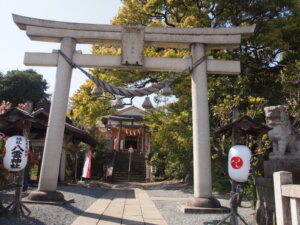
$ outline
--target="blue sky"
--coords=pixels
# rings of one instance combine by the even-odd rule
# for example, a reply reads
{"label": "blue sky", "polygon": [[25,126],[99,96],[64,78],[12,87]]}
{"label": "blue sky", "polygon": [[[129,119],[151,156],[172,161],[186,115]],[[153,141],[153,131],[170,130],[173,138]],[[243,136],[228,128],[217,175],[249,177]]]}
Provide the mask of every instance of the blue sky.
{"label": "blue sky", "polygon": [[[49,85],[48,93],[52,94],[54,89],[56,69],[55,67],[29,67],[24,65],[23,62],[25,52],[52,52],[53,49],[59,49],[60,45],[55,43],[32,41],[27,37],[25,31],[20,30],[14,22],[12,16],[12,14],[42,19],[70,22],[100,24],[109,24],[113,17],[117,15],[119,9],[122,5],[121,0],[34,0],[0,0],[0,72],[5,73],[11,70],[20,70],[33,69],[43,76],[47,81]],[[69,97],[71,97],[80,87],[85,81],[87,77],[77,70],[73,70],[73,73]],[[84,53],[90,53],[91,47],[90,45],[77,45],[76,49],[80,50]],[[140,108],[144,100],[144,97],[133,98],[133,104]],[[152,102],[154,105],[153,96],[155,95],[151,95]]]}
{"label": "blue sky", "polygon": [[[37,0],[0,0],[0,26],[1,30],[0,35],[0,71],[5,74],[7,71],[19,69],[17,70],[33,69],[44,76],[50,86],[48,90],[49,94],[53,92],[55,79],[56,68],[42,67],[28,67],[23,64],[24,52],[52,52],[53,49],[59,49],[59,44],[44,42],[31,41],[26,35],[25,31],[20,30],[13,21],[12,14],[16,14],[29,17],[52,20],[71,22],[102,24],[110,24],[111,19],[118,13],[118,9],[122,6],[120,0]],[[74,70],[71,85],[70,96],[83,84],[86,78],[83,74]],[[87,45],[80,45],[76,48],[83,51],[83,53],[90,53],[91,46]]]}

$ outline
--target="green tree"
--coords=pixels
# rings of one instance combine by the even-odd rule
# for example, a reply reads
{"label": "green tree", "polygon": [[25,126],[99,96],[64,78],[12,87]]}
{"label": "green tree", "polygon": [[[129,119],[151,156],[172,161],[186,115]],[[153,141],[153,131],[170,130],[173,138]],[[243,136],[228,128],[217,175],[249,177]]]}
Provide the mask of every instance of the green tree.
{"label": "green tree", "polygon": [[[232,108],[238,107],[243,115],[249,115],[259,122],[264,122],[264,117],[262,107],[266,104],[272,105],[287,104],[294,115],[295,120],[299,119],[299,98],[296,94],[299,90],[299,34],[299,2],[295,0],[286,0],[280,1],[270,0],[144,0],[122,0],[124,5],[111,23],[115,25],[135,25],[181,27],[209,27],[216,28],[221,27],[242,26],[256,24],[255,34],[242,42],[240,48],[233,50],[208,50],[206,55],[211,55],[218,59],[240,60],[242,65],[242,73],[238,76],[219,75],[213,74],[208,77],[211,135],[213,162],[218,168],[214,173],[219,177],[224,177],[224,163],[226,159],[226,153],[230,146],[230,138],[216,137],[213,132],[216,128],[231,123],[231,116]],[[191,171],[192,140],[191,127],[191,97],[190,76],[185,76],[178,80],[172,85],[174,93],[178,100],[175,104],[169,105],[151,112],[148,116],[153,140],[153,149],[158,153],[154,156],[162,156],[165,160],[159,160],[168,176],[182,177]],[[157,82],[173,74],[167,72],[155,73],[147,72],[94,69],[92,73],[111,83],[121,86],[132,87],[141,86],[148,82]],[[188,49],[178,49],[146,48],[143,55],[157,57],[182,57],[190,53]],[[93,45],[93,54],[109,54],[120,55],[120,46]],[[267,142],[263,149],[256,148],[255,151],[265,151],[267,147]],[[162,100],[158,95],[157,100]],[[178,168],[177,172],[172,168]]]}
{"label": "green tree", "polygon": [[20,103],[24,103],[29,100],[35,104],[44,97],[47,96],[45,92],[49,86],[46,81],[41,75],[37,73],[33,70],[28,70],[22,71],[14,70],[7,72],[5,76],[0,76],[0,101],[4,100],[9,101],[15,106]]}
{"label": "green tree", "polygon": [[89,79],[86,83],[81,86],[79,91],[72,96],[71,101],[71,107],[69,111],[68,110],[68,115],[77,125],[85,127],[94,127],[101,117],[105,115],[111,114],[114,110],[110,105],[109,96],[105,97],[94,96],[90,93],[96,85],[91,81]]}
{"label": "green tree", "polygon": [[[260,122],[264,122],[262,107],[267,103],[271,105],[281,104],[294,105],[292,112],[296,112],[295,117],[299,114],[299,99],[296,98],[296,94],[299,89],[299,70],[295,66],[299,57],[299,41],[297,37],[299,33],[299,6],[298,1],[294,0],[277,1],[273,0],[244,0],[240,1],[216,0],[211,1],[179,0],[123,0],[124,7],[119,10],[119,14],[113,19],[113,24],[121,25],[140,24],[150,26],[191,27],[221,27],[240,26],[256,24],[255,34],[242,42],[241,47],[235,50],[211,50],[206,53],[218,59],[239,59],[242,64],[242,73],[238,76],[209,75],[208,80],[209,86],[210,122],[212,131],[220,126],[226,125],[231,122],[231,112],[233,107],[239,107],[242,115],[248,115]],[[181,146],[180,138],[174,138],[169,144],[167,140],[160,140],[159,136],[167,138],[166,132],[175,137],[180,137],[182,130],[172,127],[172,123],[176,124],[176,119],[185,112],[187,118],[190,117],[191,105],[190,85],[186,79],[180,79],[174,86],[174,92],[179,101],[172,106],[168,106],[161,112],[166,114],[159,116],[169,119],[160,126],[161,120],[153,120],[154,142],[157,135],[158,141],[154,147],[156,151],[162,151],[167,156],[166,149],[173,151],[174,145]],[[215,163],[219,158],[224,165],[225,153],[229,148],[230,139],[221,140],[212,137],[212,150]],[[173,50],[151,49],[153,55]],[[222,163],[217,163],[223,174]],[[192,147],[185,147],[187,151],[191,151]],[[179,158],[172,157],[173,163]],[[219,151],[222,144],[223,152]],[[167,158],[165,167],[167,169]],[[191,139],[191,135],[186,138]]]}
{"label": "green tree", "polygon": [[[278,61],[284,53],[290,52],[293,48],[294,56],[300,53],[297,47],[300,41],[296,38],[299,29],[296,24],[299,22],[299,8],[298,1],[294,0],[277,1],[273,0],[261,0],[255,1],[251,0],[233,1],[222,0],[206,1],[184,0],[186,1],[176,0],[123,0],[124,7],[120,9],[119,13],[114,19],[113,24],[123,25],[134,24],[170,26],[173,27],[220,27],[239,26],[256,24],[256,29],[255,33],[251,38],[244,41],[239,49],[231,51],[212,51],[208,53],[219,59],[240,59],[242,63],[242,72],[240,77],[230,77],[210,76],[210,87],[215,92],[216,96],[225,91],[228,91],[228,85],[223,85],[225,83],[230,85],[231,93],[235,94],[254,95],[260,97],[265,97],[269,100],[270,104],[278,104],[284,101],[281,92],[283,88],[281,83],[280,72],[285,64],[294,64],[296,57],[290,57],[289,62],[279,64]],[[272,84],[274,91],[270,92],[264,86]],[[215,82],[220,84],[216,87],[212,86]]]}

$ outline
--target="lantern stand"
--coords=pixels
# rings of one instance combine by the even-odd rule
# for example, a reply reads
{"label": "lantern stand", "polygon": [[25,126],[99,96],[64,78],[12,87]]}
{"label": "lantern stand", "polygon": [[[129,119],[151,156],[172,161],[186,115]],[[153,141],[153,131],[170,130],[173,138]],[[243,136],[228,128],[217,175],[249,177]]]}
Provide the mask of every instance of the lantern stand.
{"label": "lantern stand", "polygon": [[220,221],[217,225],[225,224],[227,219],[230,218],[230,224],[234,225],[238,225],[238,218],[240,218],[242,222],[246,225],[248,225],[248,224],[245,220],[238,212],[239,201],[243,192],[243,191],[239,184],[236,184],[238,183],[231,179],[230,178],[231,185],[231,189],[230,208],[230,212],[224,219]]}
{"label": "lantern stand", "polygon": [[[24,173],[25,169],[22,170],[14,173],[15,194],[15,198],[13,202],[9,204],[6,208],[11,214],[16,214],[16,215],[20,214],[25,215],[23,208],[27,211],[27,215],[31,215],[31,211],[26,207],[22,201],[21,197],[23,184]],[[31,126],[31,122],[25,119],[23,122],[23,126],[22,131],[24,137],[28,139],[29,137],[30,130]],[[33,104],[30,100],[25,103],[25,111],[29,114],[31,114],[33,108]]]}
{"label": "lantern stand", "polygon": [[24,204],[21,199],[22,188],[23,186],[22,181],[23,183],[24,170],[17,172],[15,172],[13,176],[14,176],[15,195],[15,198],[13,202],[8,205],[5,209],[9,211],[12,214],[20,214],[25,215],[24,209],[28,214],[27,215],[28,217],[31,213],[31,212]]}
{"label": "lantern stand", "polygon": [[[224,224],[229,217],[230,219],[230,223],[233,225],[238,225],[238,217],[240,218],[242,222],[246,225],[248,225],[246,221],[244,219],[238,212],[238,208],[243,191],[241,187],[237,183],[237,182],[231,179],[230,178],[231,188],[230,209],[230,213],[222,220],[216,225],[219,225]],[[238,131],[237,129],[233,127],[232,130],[232,144],[233,146],[237,144],[238,142]],[[234,108],[232,114],[232,121],[235,122],[239,117],[239,113],[237,108]]]}
{"label": "lantern stand", "polygon": [[[270,128],[256,122],[248,116],[239,117],[239,113],[237,108],[234,108],[232,114],[232,123],[226,126],[219,128],[216,132],[217,134],[226,132],[227,131],[232,131],[232,145],[238,144],[238,140],[240,132],[246,135],[250,134],[251,135],[260,137],[264,134],[268,132]],[[231,187],[231,196],[230,203],[231,211],[223,220],[218,223],[218,225],[224,224],[227,219],[230,218],[230,223],[233,225],[238,225],[238,218],[240,218],[244,224],[248,225],[247,224],[243,217],[238,214],[238,207],[240,204],[242,198],[243,192],[238,182],[234,181],[235,180],[230,179]]]}

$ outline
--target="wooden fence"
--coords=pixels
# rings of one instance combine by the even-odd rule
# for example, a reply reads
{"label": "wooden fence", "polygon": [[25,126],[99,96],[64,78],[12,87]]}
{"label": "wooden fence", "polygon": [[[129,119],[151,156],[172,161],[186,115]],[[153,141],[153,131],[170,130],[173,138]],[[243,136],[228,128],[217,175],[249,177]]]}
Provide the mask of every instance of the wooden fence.
{"label": "wooden fence", "polygon": [[274,183],[275,203],[276,213],[276,217],[277,225],[300,225],[300,185],[293,184],[292,172],[280,171],[273,174]]}

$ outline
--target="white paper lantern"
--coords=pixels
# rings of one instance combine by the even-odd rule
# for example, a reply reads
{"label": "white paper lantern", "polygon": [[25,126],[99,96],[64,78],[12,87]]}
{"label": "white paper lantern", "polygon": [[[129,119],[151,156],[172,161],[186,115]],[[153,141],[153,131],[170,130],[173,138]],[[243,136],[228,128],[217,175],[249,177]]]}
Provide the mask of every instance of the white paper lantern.
{"label": "white paper lantern", "polygon": [[250,149],[246,146],[242,145],[236,145],[232,147],[231,146],[228,157],[228,172],[231,179],[237,182],[243,182],[247,181],[250,174],[251,164],[251,153]]}
{"label": "white paper lantern", "polygon": [[27,163],[29,146],[29,142],[28,141],[25,137],[21,136],[12,136],[7,139],[5,145],[4,151],[3,166],[8,170],[14,172],[20,171],[20,170],[24,169]]}

